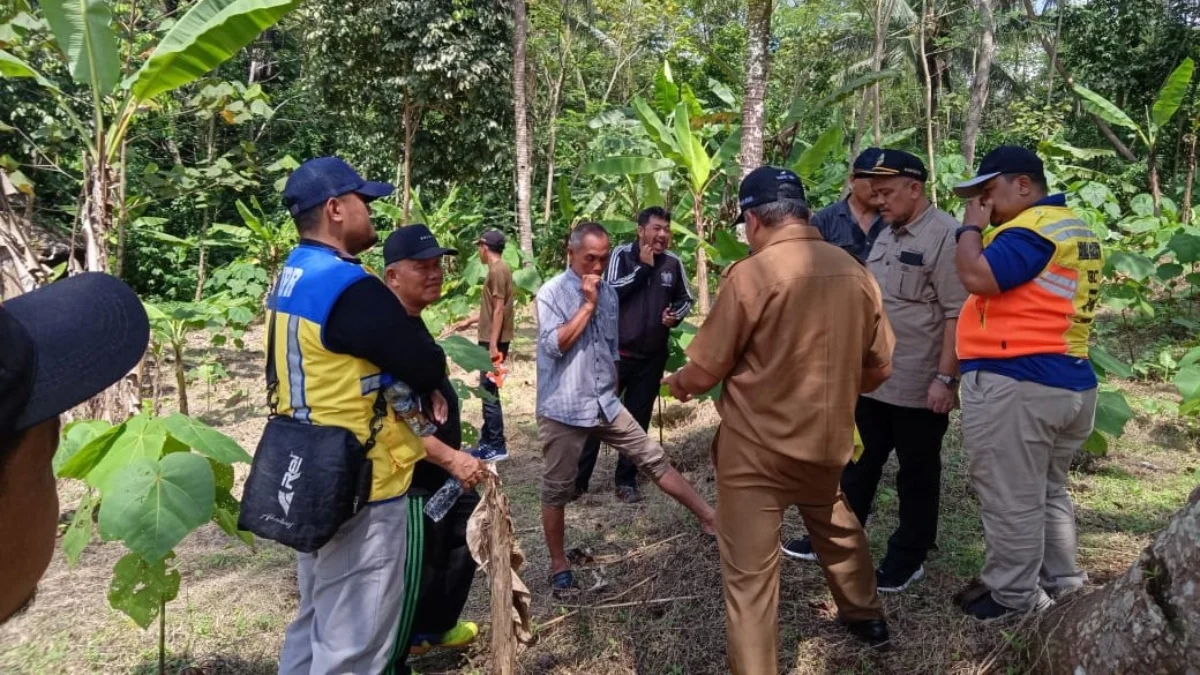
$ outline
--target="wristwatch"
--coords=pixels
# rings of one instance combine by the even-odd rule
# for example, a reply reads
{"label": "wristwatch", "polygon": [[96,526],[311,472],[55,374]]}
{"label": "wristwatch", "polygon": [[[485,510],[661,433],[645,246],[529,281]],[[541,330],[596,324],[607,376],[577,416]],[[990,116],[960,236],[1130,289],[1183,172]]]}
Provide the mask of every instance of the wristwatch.
{"label": "wristwatch", "polygon": [[965,232],[969,231],[973,231],[982,234],[982,228],[978,226],[972,225],[967,224],[962,226],[957,229],[955,233],[955,237],[956,243]]}
{"label": "wristwatch", "polygon": [[936,373],[935,379],[950,388],[953,389],[957,387],[959,383],[959,379],[953,376],[940,373]]}

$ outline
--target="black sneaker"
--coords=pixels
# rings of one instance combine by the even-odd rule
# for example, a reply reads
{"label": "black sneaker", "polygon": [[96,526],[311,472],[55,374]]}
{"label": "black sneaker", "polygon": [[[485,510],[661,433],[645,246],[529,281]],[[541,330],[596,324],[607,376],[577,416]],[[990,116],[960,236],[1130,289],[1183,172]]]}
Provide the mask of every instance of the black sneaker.
{"label": "black sneaker", "polygon": [[924,577],[923,565],[919,565],[915,570],[904,568],[885,560],[876,571],[877,590],[881,593],[898,593],[904,591],[912,584]]}
{"label": "black sneaker", "polygon": [[791,558],[812,562],[816,562],[818,559],[812,547],[811,540],[806,536],[801,538],[793,538],[784,543],[781,548],[783,554]]}
{"label": "black sneaker", "polygon": [[990,592],[981,595],[961,606],[962,611],[975,619],[986,622],[1001,619],[1017,611],[995,601]]}

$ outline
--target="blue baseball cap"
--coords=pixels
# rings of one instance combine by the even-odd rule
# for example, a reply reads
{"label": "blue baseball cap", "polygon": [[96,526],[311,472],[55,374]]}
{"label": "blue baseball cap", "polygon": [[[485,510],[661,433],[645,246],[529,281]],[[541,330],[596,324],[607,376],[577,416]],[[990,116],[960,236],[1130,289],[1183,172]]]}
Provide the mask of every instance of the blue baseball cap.
{"label": "blue baseball cap", "polygon": [[798,175],[788,169],[770,166],[762,166],[750,172],[742,181],[739,187],[738,201],[740,212],[734,224],[744,223],[747,210],[783,199],[792,199],[807,200],[801,180]]}
{"label": "blue baseball cap", "polygon": [[340,158],[331,156],[310,159],[294,170],[287,180],[283,193],[283,201],[290,214],[294,217],[331,199],[350,193],[356,193],[368,202],[392,194],[395,188],[392,184],[365,180],[347,163]]}
{"label": "blue baseball cap", "polygon": [[982,159],[977,175],[973,178],[955,185],[952,191],[961,198],[972,198],[982,193],[987,182],[1001,175],[1008,174],[1026,174],[1045,181],[1044,164],[1037,154],[1030,150],[1019,146],[1006,145],[995,148]]}

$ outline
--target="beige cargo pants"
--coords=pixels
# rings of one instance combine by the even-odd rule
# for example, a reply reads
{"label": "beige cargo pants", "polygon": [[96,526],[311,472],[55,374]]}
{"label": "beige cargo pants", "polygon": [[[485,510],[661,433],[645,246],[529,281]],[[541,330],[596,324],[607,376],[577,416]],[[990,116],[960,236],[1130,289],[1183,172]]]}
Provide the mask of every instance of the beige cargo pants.
{"label": "beige cargo pants", "polygon": [[985,538],[985,563],[980,577],[999,604],[1018,610],[1043,609],[1052,602],[1047,592],[1054,593],[1084,584],[1087,575],[1076,565],[1077,539],[1074,511],[1066,487],[1070,462],[1092,431],[1098,390],[1077,392],[1014,379],[991,372],[977,371],[964,375],[961,388],[963,440],[968,457],[971,484],[979,499]]}

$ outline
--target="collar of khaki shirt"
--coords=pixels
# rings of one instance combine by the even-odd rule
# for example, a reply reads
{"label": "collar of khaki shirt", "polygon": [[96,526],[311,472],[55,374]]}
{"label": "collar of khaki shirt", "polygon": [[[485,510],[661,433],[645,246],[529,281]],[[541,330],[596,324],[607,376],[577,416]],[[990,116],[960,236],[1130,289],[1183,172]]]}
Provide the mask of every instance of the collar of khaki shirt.
{"label": "collar of khaki shirt", "polygon": [[932,203],[928,203],[927,208],[909,222],[900,226],[889,226],[892,232],[897,235],[915,235],[916,231],[929,220],[936,210]]}
{"label": "collar of khaki shirt", "polygon": [[[764,250],[776,245],[787,241],[800,240],[823,240],[823,237],[817,228],[807,224],[792,223],[799,228],[795,233],[778,234],[763,248],[753,252],[753,254],[757,254]],[[780,229],[788,226],[781,224]]]}

